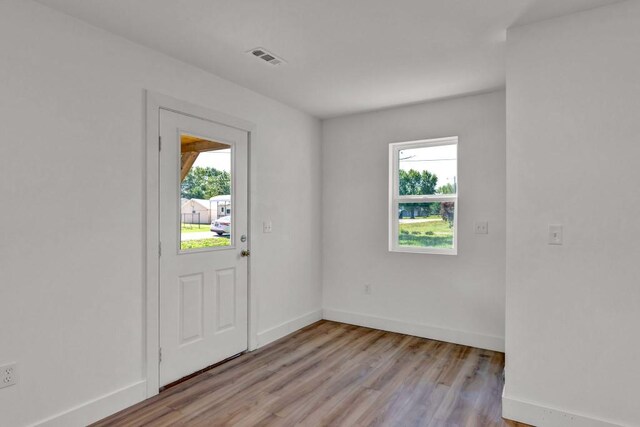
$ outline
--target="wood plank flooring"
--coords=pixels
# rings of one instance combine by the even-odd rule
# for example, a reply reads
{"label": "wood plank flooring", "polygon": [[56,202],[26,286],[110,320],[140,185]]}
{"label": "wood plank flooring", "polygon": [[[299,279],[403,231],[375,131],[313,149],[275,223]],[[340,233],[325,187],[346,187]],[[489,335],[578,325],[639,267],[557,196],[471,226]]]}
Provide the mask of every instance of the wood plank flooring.
{"label": "wood plank flooring", "polygon": [[441,426],[523,426],[501,418],[502,371],[504,364],[504,354],[496,352],[328,321],[320,321],[257,351],[243,355],[175,386],[154,397],[94,424],[98,426]]}

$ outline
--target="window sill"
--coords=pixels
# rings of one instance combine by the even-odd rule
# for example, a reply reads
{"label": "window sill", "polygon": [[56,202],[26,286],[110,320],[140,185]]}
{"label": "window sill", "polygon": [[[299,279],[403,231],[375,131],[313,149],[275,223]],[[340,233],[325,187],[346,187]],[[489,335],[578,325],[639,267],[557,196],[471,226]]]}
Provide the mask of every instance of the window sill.
{"label": "window sill", "polygon": [[389,252],[406,253],[424,254],[439,255],[457,255],[457,249],[445,249],[431,248],[409,247],[398,246],[396,247],[389,248]]}

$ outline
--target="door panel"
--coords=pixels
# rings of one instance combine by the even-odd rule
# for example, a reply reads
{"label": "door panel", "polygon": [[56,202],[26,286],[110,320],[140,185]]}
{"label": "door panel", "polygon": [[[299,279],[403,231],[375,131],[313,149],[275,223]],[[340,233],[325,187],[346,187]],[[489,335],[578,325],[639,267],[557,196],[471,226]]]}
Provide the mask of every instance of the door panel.
{"label": "door panel", "polygon": [[[160,134],[163,142],[160,157],[160,240],[161,244],[160,269],[160,342],[162,358],[160,365],[160,386],[165,385],[247,349],[248,302],[247,281],[247,258],[241,256],[241,251],[247,248],[246,240],[239,237],[247,235],[247,207],[248,185],[247,176],[248,136],[246,132],[219,124],[160,109]],[[203,224],[203,218],[211,218],[212,224]]]}
{"label": "door panel", "polygon": [[184,345],[202,339],[203,335],[204,323],[203,313],[204,309],[204,276],[201,274],[190,275],[179,278],[181,295],[180,302],[180,345]]}
{"label": "door panel", "polygon": [[217,324],[217,332],[221,332],[227,329],[234,327],[236,318],[235,314],[236,300],[236,280],[235,269],[224,269],[216,272],[217,292],[218,315]]}

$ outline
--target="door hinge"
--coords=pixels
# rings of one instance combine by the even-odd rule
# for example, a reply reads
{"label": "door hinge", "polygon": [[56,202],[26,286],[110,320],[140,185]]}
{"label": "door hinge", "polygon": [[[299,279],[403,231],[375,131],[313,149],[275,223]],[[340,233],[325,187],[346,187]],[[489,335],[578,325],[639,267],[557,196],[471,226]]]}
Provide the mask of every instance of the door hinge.
{"label": "door hinge", "polygon": [[159,251],[159,257],[161,256],[162,252],[161,242],[159,242],[159,249],[158,247]]}
{"label": "door hinge", "polygon": [[161,151],[161,144],[162,146],[161,136],[159,136],[159,143],[158,148],[159,146],[159,151]]}
{"label": "door hinge", "polygon": [[159,348],[159,362],[162,362],[162,348]]}

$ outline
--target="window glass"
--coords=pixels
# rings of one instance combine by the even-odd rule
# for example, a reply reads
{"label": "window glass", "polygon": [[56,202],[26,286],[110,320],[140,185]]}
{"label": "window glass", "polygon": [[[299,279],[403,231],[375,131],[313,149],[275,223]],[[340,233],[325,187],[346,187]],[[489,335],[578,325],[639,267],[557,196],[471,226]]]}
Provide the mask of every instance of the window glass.
{"label": "window glass", "polygon": [[438,145],[424,147],[401,149],[398,154],[399,195],[455,194],[457,183],[457,150],[456,145]]}
{"label": "window glass", "polygon": [[390,200],[389,251],[443,254],[457,254],[457,237],[456,233],[458,193],[457,160],[457,137],[418,141],[390,144]]}
{"label": "window glass", "polygon": [[424,203],[400,203],[398,211],[398,236],[397,245],[402,246],[429,248],[454,249],[454,226],[455,202],[426,202]]}
{"label": "window glass", "polygon": [[183,134],[181,138],[180,185],[180,214],[181,218],[180,231],[181,251],[196,250],[231,245],[232,230],[231,201],[232,164],[231,159],[232,149],[230,145]]}

